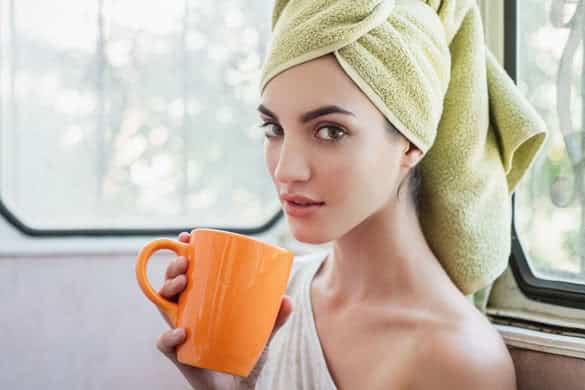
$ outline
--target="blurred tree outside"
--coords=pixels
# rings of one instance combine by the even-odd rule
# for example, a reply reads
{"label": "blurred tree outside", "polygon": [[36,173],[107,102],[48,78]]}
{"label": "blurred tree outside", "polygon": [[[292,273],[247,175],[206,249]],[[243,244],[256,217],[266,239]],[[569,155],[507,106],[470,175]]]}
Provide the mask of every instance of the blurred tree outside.
{"label": "blurred tree outside", "polygon": [[256,227],[266,222],[278,209],[277,197],[264,167],[262,150],[263,132],[257,126],[257,114],[259,70],[269,37],[271,1],[220,0],[215,2],[184,1],[171,3],[108,0],[41,2],[29,0],[0,0],[0,127],[2,135],[2,198],[24,222],[37,228],[122,227],[153,227],[205,225],[240,227]]}

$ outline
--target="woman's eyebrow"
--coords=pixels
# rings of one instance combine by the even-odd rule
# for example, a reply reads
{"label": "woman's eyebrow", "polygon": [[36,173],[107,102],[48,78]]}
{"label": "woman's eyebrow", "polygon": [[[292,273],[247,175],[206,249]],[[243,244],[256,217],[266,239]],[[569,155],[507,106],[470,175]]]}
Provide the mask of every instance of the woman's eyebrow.
{"label": "woman's eyebrow", "polygon": [[[310,121],[320,116],[326,115],[334,113],[339,113],[347,115],[355,116],[356,115],[352,112],[342,108],[336,105],[327,105],[305,113],[300,117],[301,122],[305,123]],[[260,112],[274,119],[278,120],[278,117],[270,110],[266,107],[264,105],[260,104],[257,109]]]}

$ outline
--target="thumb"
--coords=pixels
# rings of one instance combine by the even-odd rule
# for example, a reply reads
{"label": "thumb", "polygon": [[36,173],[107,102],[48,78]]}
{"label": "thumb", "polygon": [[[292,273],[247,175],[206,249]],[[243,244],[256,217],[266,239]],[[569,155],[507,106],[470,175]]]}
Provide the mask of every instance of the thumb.
{"label": "thumb", "polygon": [[285,324],[292,313],[293,309],[292,300],[289,296],[284,295],[281,300],[281,304],[275,322],[272,332],[267,342],[261,357],[259,360],[262,361],[266,358],[266,354],[270,344],[275,335],[281,327]]}

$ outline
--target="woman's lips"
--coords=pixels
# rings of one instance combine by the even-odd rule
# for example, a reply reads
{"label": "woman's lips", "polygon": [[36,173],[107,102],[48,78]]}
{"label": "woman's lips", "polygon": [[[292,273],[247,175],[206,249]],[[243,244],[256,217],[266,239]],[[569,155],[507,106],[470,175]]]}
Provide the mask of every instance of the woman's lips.
{"label": "woman's lips", "polygon": [[310,215],[318,210],[326,204],[324,202],[305,204],[301,204],[294,202],[284,200],[284,209],[287,215],[294,217],[305,217]]}

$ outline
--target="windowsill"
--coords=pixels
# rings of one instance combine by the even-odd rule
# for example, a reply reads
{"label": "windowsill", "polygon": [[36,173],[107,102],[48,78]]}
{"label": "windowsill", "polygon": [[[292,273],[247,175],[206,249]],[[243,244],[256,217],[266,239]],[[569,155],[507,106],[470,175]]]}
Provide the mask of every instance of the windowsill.
{"label": "windowsill", "polygon": [[494,324],[504,339],[507,345],[518,348],[535,351],[548,353],[576,358],[585,359],[585,338],[548,333],[512,326],[506,325]]}
{"label": "windowsill", "polygon": [[42,239],[36,238],[34,240],[6,240],[0,241],[0,258],[13,257],[52,257],[59,256],[92,255],[102,256],[111,255],[136,255],[139,250],[148,242],[160,237],[154,237],[126,238],[80,238],[60,237]]}

